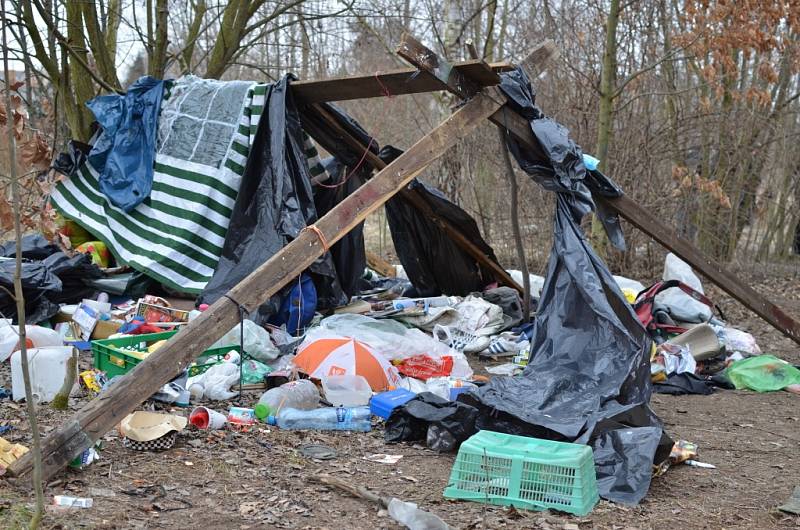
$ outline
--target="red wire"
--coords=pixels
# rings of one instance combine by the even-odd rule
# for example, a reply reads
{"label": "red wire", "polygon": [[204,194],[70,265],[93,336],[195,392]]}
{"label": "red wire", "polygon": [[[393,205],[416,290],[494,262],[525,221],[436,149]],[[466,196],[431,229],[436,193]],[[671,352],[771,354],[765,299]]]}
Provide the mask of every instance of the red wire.
{"label": "red wire", "polygon": [[[321,183],[317,183],[318,186],[329,189],[335,189],[344,185],[361,167],[365,161],[373,142],[377,143],[373,136],[371,137],[360,160],[357,164],[342,181],[334,185],[328,185]],[[382,82],[379,77],[378,72],[374,74],[376,80],[380,86],[382,92],[385,97],[392,99],[395,97]],[[378,132],[380,132],[381,128],[378,128]]]}

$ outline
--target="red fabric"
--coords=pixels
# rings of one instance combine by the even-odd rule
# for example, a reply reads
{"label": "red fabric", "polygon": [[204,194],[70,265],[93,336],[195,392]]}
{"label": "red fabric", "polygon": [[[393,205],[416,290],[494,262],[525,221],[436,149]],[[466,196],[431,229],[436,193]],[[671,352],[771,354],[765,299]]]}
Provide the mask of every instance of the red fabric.
{"label": "red fabric", "polygon": [[418,379],[425,380],[436,377],[445,377],[451,374],[453,366],[453,358],[450,356],[443,356],[439,358],[434,358],[428,355],[422,354],[404,359],[397,367],[399,372],[406,376],[413,377]]}

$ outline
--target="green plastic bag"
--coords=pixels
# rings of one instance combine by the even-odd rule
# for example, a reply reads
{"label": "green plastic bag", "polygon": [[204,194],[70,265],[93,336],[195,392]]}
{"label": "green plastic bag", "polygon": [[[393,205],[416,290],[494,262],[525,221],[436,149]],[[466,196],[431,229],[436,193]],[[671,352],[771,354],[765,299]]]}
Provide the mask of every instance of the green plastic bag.
{"label": "green plastic bag", "polygon": [[761,355],[734,362],[724,373],[737,389],[749,389],[759,392],[767,392],[781,390],[792,384],[800,384],[800,370],[785,361],[770,355]]}
{"label": "green plastic bag", "polygon": [[254,384],[263,382],[265,375],[269,374],[272,370],[270,367],[254,359],[248,359],[243,361],[242,372],[242,380],[243,384]]}

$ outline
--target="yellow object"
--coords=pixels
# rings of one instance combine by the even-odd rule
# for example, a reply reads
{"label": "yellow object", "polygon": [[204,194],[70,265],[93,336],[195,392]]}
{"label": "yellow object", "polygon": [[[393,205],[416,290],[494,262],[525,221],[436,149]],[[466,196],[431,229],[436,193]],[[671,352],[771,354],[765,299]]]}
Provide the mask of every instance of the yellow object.
{"label": "yellow object", "polygon": [[88,241],[76,247],[77,252],[88,254],[91,256],[93,263],[101,267],[108,267],[110,263],[110,253],[104,242],[98,241]]}
{"label": "yellow object", "polygon": [[148,353],[152,353],[158,349],[168,341],[166,340],[161,340],[151,344],[148,348]]}
{"label": "yellow object", "polygon": [[79,373],[80,379],[89,391],[93,393],[100,393],[101,389],[96,380],[94,371],[90,370],[87,370]]}
{"label": "yellow object", "polygon": [[622,292],[625,297],[626,301],[630,304],[634,304],[636,297],[638,293],[635,291],[629,288],[621,288]]}
{"label": "yellow object", "polygon": [[6,468],[23,455],[28,452],[28,448],[20,444],[12,444],[0,436],[0,470],[4,470]]}
{"label": "yellow object", "polygon": [[72,247],[75,248],[96,238],[91,233],[75,222],[65,218],[58,213],[55,220],[56,225],[60,234],[68,238]]}

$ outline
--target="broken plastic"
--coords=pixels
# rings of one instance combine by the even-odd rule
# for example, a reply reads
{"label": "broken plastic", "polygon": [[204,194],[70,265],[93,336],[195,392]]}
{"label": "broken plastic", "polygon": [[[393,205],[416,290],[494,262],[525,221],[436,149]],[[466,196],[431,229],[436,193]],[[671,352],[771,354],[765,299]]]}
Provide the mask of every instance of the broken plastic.
{"label": "broken plastic", "polygon": [[392,498],[388,505],[388,513],[395,521],[403,525],[410,530],[449,530],[449,526],[437,516],[431,513],[419,509],[415,503],[405,502],[396,498]]}

